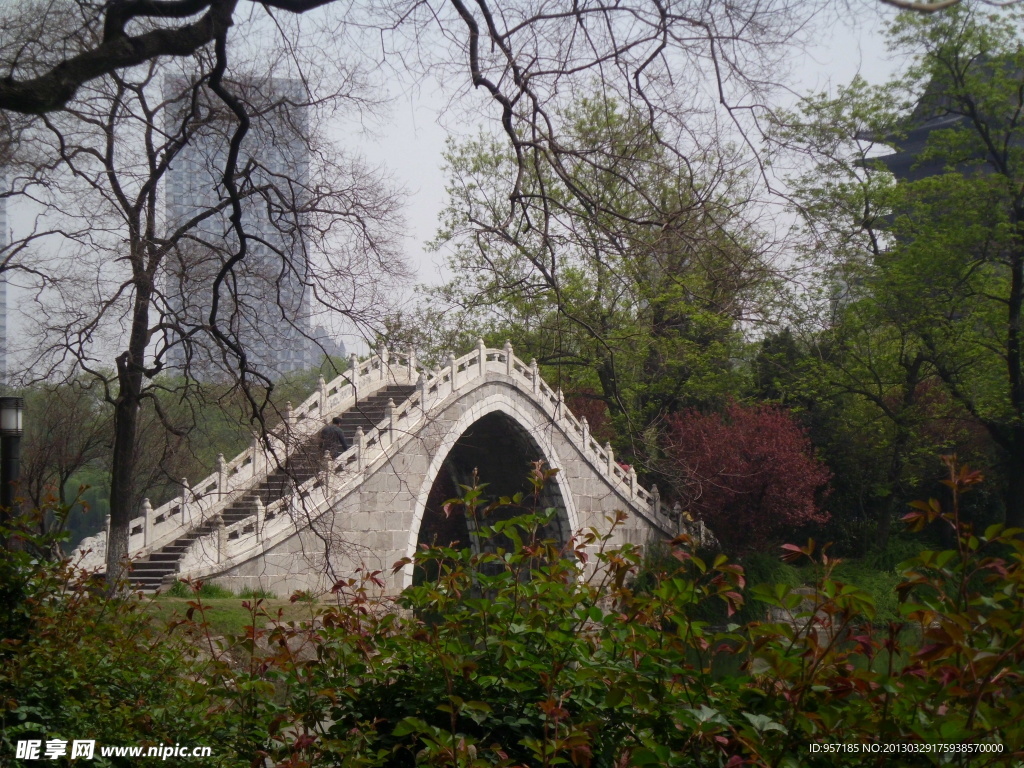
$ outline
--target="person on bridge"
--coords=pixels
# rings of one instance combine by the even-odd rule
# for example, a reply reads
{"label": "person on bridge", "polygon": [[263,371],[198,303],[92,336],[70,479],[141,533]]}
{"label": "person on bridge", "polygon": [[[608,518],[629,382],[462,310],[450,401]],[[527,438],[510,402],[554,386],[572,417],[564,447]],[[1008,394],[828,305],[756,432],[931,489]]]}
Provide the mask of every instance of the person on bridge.
{"label": "person on bridge", "polygon": [[331,423],[323,428],[320,433],[321,447],[322,451],[328,452],[332,458],[335,458],[349,448],[349,444],[341,427],[342,421],[341,417],[334,417]]}

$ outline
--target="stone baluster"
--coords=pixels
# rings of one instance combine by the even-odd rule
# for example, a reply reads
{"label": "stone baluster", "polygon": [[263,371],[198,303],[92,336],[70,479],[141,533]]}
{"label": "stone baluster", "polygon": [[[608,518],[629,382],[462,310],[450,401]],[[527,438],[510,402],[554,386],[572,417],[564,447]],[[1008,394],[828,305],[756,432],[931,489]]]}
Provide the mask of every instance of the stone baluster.
{"label": "stone baluster", "polygon": [[410,382],[415,380],[417,362],[415,348],[411,345],[408,349],[407,357],[408,369],[408,375]]}
{"label": "stone baluster", "polygon": [[286,434],[290,433],[291,428],[294,424],[293,407],[290,400],[285,403],[283,414],[283,422],[285,426]]}
{"label": "stone baluster", "polygon": [[583,447],[585,452],[589,450],[590,427],[588,421],[584,415],[580,420],[581,423]]}
{"label": "stone baluster", "polygon": [[262,456],[262,449],[261,442],[258,436],[254,435],[251,446],[251,452],[252,456],[251,467],[252,473],[254,477],[259,475],[260,471],[260,463]]}
{"label": "stone baluster", "polygon": [[189,496],[190,490],[187,478],[181,478],[181,490],[180,501],[182,512],[182,521],[191,527],[194,521],[194,517],[189,502]]}
{"label": "stone baluster", "polygon": [[421,371],[419,374],[417,383],[419,388],[420,400],[421,410],[426,411],[427,405],[426,406],[427,392],[427,375],[425,371]]}
{"label": "stone baluster", "polygon": [[680,503],[678,500],[673,504],[671,518],[676,523],[677,535],[681,535],[684,530],[684,521],[682,508]]}
{"label": "stone baluster", "polygon": [[478,361],[478,376],[483,377],[486,371],[486,360],[487,352],[484,340],[480,338],[477,345]]}
{"label": "stone baluster", "polygon": [[153,523],[153,511],[149,498],[144,498],[141,507],[141,513],[143,520],[142,530],[143,536],[143,547],[147,547],[153,542],[153,533],[152,529]]}
{"label": "stone baluster", "polygon": [[388,402],[385,409],[385,417],[388,421],[388,444],[391,445],[394,441],[394,425],[395,421],[394,412],[396,406],[393,399],[389,398]]}
{"label": "stone baluster", "polygon": [[380,371],[380,380],[385,380],[389,373],[390,351],[383,343],[380,348],[379,357],[380,363],[379,367]]}
{"label": "stone baluster", "polygon": [[450,370],[450,381],[451,391],[456,390],[456,359],[454,353],[449,353],[446,364]]}
{"label": "stone baluster", "polygon": [[358,383],[359,375],[359,363],[357,355],[355,353],[351,353],[349,359],[349,377],[353,392],[354,399],[358,401],[359,397],[359,387]]}
{"label": "stone baluster", "polygon": [[329,498],[330,496],[332,480],[334,472],[334,460],[329,450],[325,450],[323,455],[324,477],[323,485],[324,487],[325,496]]}
{"label": "stone baluster", "polygon": [[255,531],[257,542],[263,541],[264,531],[266,515],[265,507],[260,497],[257,495],[255,502]]}
{"label": "stone baluster", "polygon": [[630,466],[628,473],[630,492],[632,498],[636,498],[637,484],[637,478],[636,473],[634,467]]}
{"label": "stone baluster", "polygon": [[609,442],[605,442],[604,449],[607,454],[607,472],[610,479],[614,479],[615,476],[614,471],[615,463],[613,450]]}
{"label": "stone baluster", "polygon": [[217,546],[217,562],[219,563],[226,559],[227,541],[227,535],[222,515],[218,514],[215,519],[215,523]]}
{"label": "stone baluster", "polygon": [[514,372],[514,360],[513,347],[510,342],[511,341],[506,340],[503,349],[505,357],[506,369],[506,373],[508,376],[512,376]]}
{"label": "stone baluster", "polygon": [[560,386],[556,392],[555,419],[558,420],[562,418],[564,414],[564,396]]}
{"label": "stone baluster", "polygon": [[110,541],[111,521],[111,517],[108,513],[105,517],[104,529],[105,531],[105,540],[108,546]]}
{"label": "stone baluster", "polygon": [[319,405],[320,409],[319,413],[321,418],[326,418],[328,411],[327,405],[328,393],[327,383],[322,374],[318,380],[318,387],[320,399]]}
{"label": "stone baluster", "polygon": [[227,484],[228,480],[227,467],[227,463],[223,453],[219,453],[217,459],[218,489],[218,498],[221,498],[227,494]]}
{"label": "stone baluster", "polygon": [[540,390],[540,382],[539,367],[535,358],[531,358],[531,368],[532,388],[534,394],[538,394]]}
{"label": "stone baluster", "polygon": [[653,511],[656,516],[661,515],[661,501],[660,492],[656,484],[652,484],[651,488],[652,504]]}
{"label": "stone baluster", "polygon": [[363,471],[365,464],[366,443],[365,436],[362,426],[358,426],[355,435],[355,440],[354,440],[357,452],[357,471]]}

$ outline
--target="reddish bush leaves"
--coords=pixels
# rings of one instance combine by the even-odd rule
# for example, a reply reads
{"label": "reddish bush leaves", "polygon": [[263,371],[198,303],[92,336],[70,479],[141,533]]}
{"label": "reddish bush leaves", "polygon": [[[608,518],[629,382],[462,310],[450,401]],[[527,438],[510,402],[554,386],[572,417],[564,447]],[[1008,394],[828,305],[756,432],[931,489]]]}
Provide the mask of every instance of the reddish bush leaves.
{"label": "reddish bush leaves", "polygon": [[732,402],[723,414],[704,415],[691,410],[670,418],[666,439],[667,470],[683,498],[684,509],[708,524],[726,547],[735,554],[764,546],[802,524],[826,522],[828,514],[820,509],[817,502],[831,476],[825,465],[814,457],[810,440],[786,410],[770,406],[750,407]]}

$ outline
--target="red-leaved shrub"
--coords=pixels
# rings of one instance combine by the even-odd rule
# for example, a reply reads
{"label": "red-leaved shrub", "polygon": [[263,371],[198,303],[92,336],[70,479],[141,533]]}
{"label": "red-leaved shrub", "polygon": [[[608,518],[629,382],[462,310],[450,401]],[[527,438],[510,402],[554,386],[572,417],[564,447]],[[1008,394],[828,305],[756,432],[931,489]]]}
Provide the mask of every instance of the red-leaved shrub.
{"label": "red-leaved shrub", "polygon": [[760,549],[786,535],[797,525],[826,522],[829,514],[819,508],[818,502],[832,474],[814,455],[810,440],[786,410],[766,405],[751,407],[733,402],[723,414],[703,414],[691,410],[671,417],[665,437],[666,469],[682,498],[684,508],[695,518],[704,520],[726,548],[734,554]]}

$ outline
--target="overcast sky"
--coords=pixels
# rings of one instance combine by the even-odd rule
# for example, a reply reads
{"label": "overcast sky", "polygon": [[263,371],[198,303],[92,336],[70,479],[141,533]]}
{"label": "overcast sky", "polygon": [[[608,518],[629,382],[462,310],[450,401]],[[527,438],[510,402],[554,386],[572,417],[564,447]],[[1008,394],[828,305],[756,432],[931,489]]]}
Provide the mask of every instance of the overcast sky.
{"label": "overcast sky", "polygon": [[[399,83],[389,95],[390,111],[386,118],[368,129],[363,136],[345,135],[345,147],[362,152],[371,163],[385,169],[408,194],[406,255],[418,282],[437,283],[443,279],[443,254],[428,252],[424,244],[435,235],[438,215],[444,205],[445,180],[441,167],[446,136],[469,136],[477,129],[461,110],[458,119],[441,112],[447,97],[427,83],[415,88]],[[804,93],[848,83],[858,71],[871,83],[881,83],[890,77],[896,66],[886,55],[882,31],[884,19],[892,17],[891,10],[871,0],[864,0],[858,20],[843,17],[830,28],[822,22],[825,31],[816,36],[821,42],[794,60],[795,92]],[[24,213],[14,206],[8,211],[9,226],[17,233],[27,224],[18,220]],[[491,118],[497,114],[495,105],[478,92],[470,95]],[[347,337],[346,343],[352,351],[365,352],[365,345]],[[8,306],[19,304],[18,290],[11,290]],[[15,333],[20,320],[12,315],[9,319]]]}
{"label": "overcast sky", "polygon": [[[443,207],[445,179],[441,169],[445,138],[450,135],[468,135],[476,129],[464,122],[454,122],[441,114],[438,94],[421,92],[416,94],[393,94],[390,117],[377,136],[359,141],[360,149],[371,162],[388,168],[393,176],[409,192],[407,254],[420,282],[437,283],[443,277],[443,254],[429,254],[423,245],[435,235],[438,215]],[[859,72],[870,82],[879,84],[889,79],[897,65],[888,58],[883,37],[884,20],[895,15],[891,8],[872,3],[861,7],[858,21],[845,17],[830,27],[822,21],[826,31],[819,44],[800,57],[793,68],[797,79],[794,89],[799,94],[846,84]],[[481,104],[495,114],[493,105],[481,100]]]}

